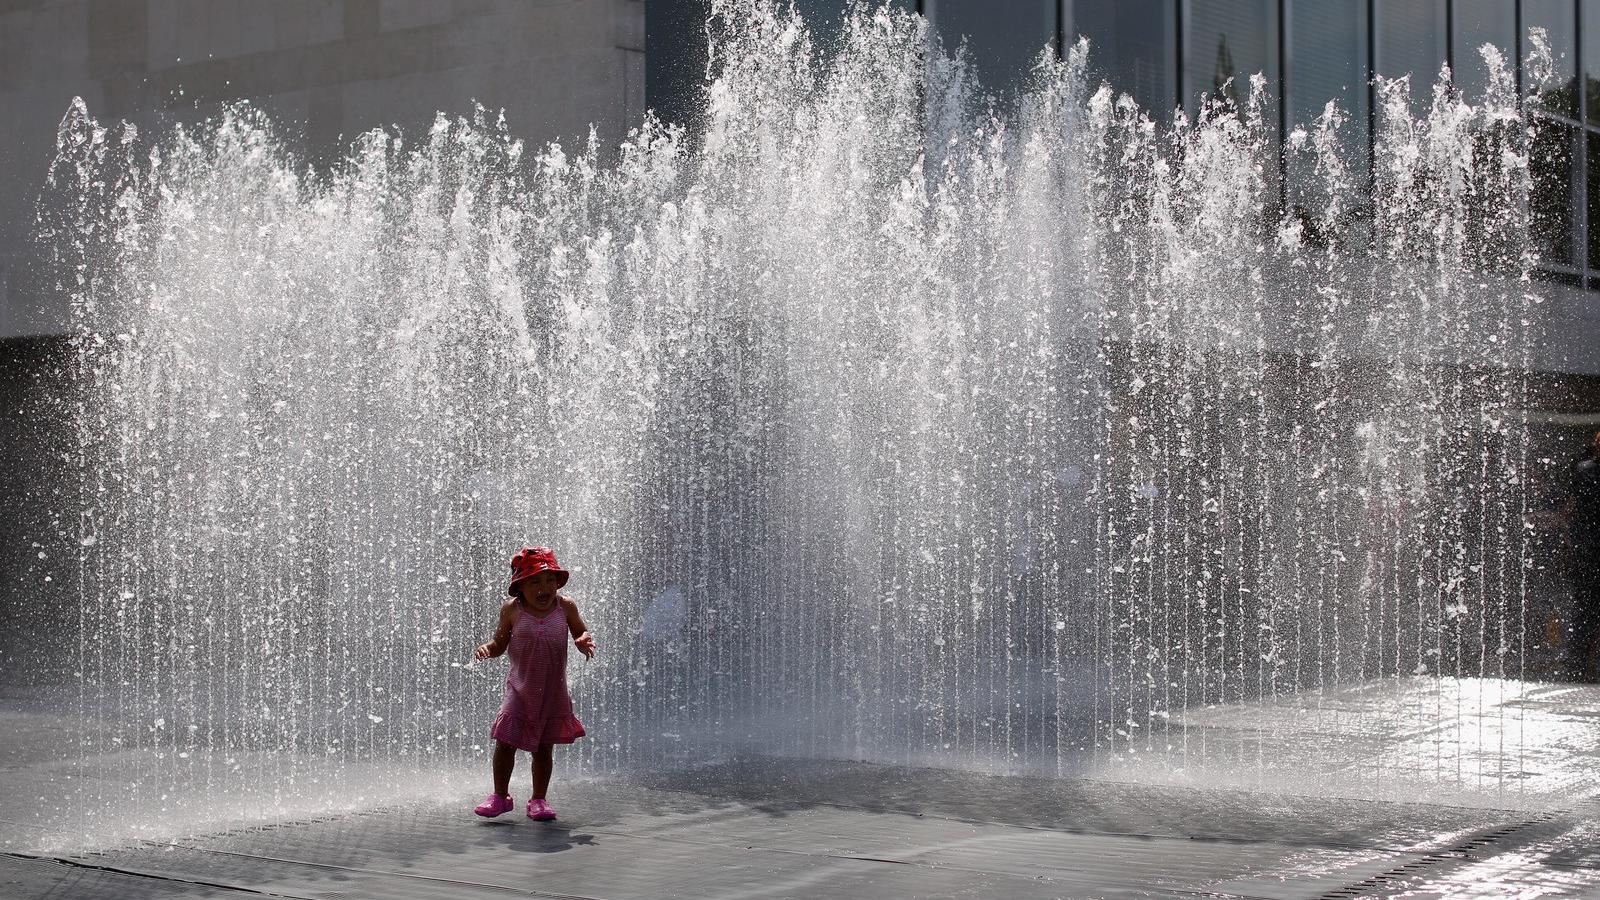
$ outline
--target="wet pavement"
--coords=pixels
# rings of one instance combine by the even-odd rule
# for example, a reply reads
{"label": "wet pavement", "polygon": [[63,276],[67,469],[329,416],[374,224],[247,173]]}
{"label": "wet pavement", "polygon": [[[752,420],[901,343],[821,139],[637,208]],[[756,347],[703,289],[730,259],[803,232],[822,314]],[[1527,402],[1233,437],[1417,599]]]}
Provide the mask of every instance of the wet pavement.
{"label": "wet pavement", "polygon": [[1540,812],[1298,797],[1088,781],[1005,777],[849,763],[753,760],[670,777],[576,784],[557,796],[561,819],[538,824],[517,813],[482,821],[468,813],[471,797],[450,805],[426,805],[291,822],[157,844],[39,858],[17,853],[0,858],[0,894],[9,897],[226,897],[249,894],[297,898],[652,897],[1246,897],[1250,898],[1600,896],[1600,862],[1593,806],[1586,801],[1565,810]]}
{"label": "wet pavement", "polygon": [[1208,742],[1182,765],[1175,752],[1085,763],[1086,778],[1009,775],[857,762],[749,756],[687,770],[558,783],[552,797],[562,817],[536,824],[517,812],[482,821],[468,811],[479,796],[466,788],[397,807],[368,802],[354,811],[229,826],[190,836],[48,847],[25,817],[21,791],[65,769],[24,762],[44,750],[18,738],[0,776],[11,798],[1,811],[0,897],[111,897],[466,898],[508,896],[597,898],[880,897],[1122,898],[1127,897],[1336,898],[1355,897],[1600,897],[1600,688],[1456,682],[1446,691],[1392,681],[1326,695],[1193,711],[1174,733]]}

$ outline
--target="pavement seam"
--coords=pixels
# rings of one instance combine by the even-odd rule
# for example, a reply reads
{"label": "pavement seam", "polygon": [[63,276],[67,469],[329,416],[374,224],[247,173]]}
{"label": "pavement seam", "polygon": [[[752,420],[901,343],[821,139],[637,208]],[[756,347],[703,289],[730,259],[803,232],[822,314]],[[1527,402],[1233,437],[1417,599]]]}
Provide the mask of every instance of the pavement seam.
{"label": "pavement seam", "polygon": [[294,900],[316,900],[299,894],[286,894],[220,882],[214,882],[148,872],[46,855],[35,855],[9,851],[4,851],[5,856],[25,860],[57,864],[66,867],[99,871],[147,879],[215,888],[249,894]]}
{"label": "pavement seam", "polygon": [[199,852],[347,872],[397,877],[429,882],[487,889],[516,894],[558,900],[606,900],[597,896],[542,891],[530,888],[519,888],[496,884],[455,879],[378,869],[374,869],[277,857],[182,844],[175,844],[176,848]]}

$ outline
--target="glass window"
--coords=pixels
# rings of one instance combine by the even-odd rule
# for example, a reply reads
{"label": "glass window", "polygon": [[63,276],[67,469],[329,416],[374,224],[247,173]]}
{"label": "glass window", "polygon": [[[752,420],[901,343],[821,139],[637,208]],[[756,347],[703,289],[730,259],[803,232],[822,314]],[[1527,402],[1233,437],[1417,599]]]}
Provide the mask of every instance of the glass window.
{"label": "glass window", "polygon": [[1600,268],[1600,228],[1595,227],[1595,223],[1600,223],[1600,133],[1587,132],[1587,164],[1588,168],[1587,189],[1587,221],[1589,225],[1587,239],[1587,250],[1588,264],[1590,268]]}
{"label": "glass window", "polygon": [[1250,77],[1259,71],[1274,84],[1278,78],[1276,3],[1272,0],[1196,0],[1188,5],[1186,63],[1188,102],[1191,109],[1201,94],[1216,96],[1225,92],[1237,101],[1248,97]]}
{"label": "glass window", "polygon": [[1582,37],[1583,43],[1582,47],[1584,60],[1587,114],[1588,122],[1592,125],[1600,125],[1600,0],[1583,0],[1583,21],[1585,26]]}
{"label": "glass window", "polygon": [[[827,52],[835,50],[838,41],[842,35],[842,27],[849,0],[794,0],[794,7],[809,28],[818,47]],[[888,0],[887,5],[911,12],[915,12],[915,0]],[[875,8],[881,4],[873,3],[870,8]]]}
{"label": "glass window", "polygon": [[1354,171],[1363,171],[1366,164],[1369,98],[1366,81],[1367,9],[1364,3],[1329,3],[1324,0],[1289,0],[1289,76],[1285,94],[1289,127],[1312,124],[1321,114],[1328,100],[1334,100],[1347,116],[1343,131]]}
{"label": "glass window", "polygon": [[[1523,26],[1526,31],[1536,27],[1545,29],[1555,63],[1553,79],[1539,91],[1541,108],[1558,115],[1572,117],[1577,115],[1577,77],[1574,38],[1576,21],[1574,0],[1523,0]],[[1521,52],[1526,55],[1532,47],[1526,40]]]}
{"label": "glass window", "polygon": [[1580,289],[1584,288],[1584,277],[1567,273],[1544,271],[1535,271],[1532,276],[1534,280],[1543,283],[1559,285]]}
{"label": "glass window", "polygon": [[1413,113],[1424,116],[1432,103],[1432,90],[1440,68],[1446,62],[1447,50],[1444,0],[1376,0],[1375,54],[1377,74],[1391,79],[1411,75]]}
{"label": "glass window", "polygon": [[1454,0],[1453,14],[1454,41],[1452,66],[1455,83],[1461,88],[1470,102],[1475,101],[1487,85],[1487,71],[1479,50],[1485,44],[1492,44],[1500,50],[1508,65],[1516,65],[1516,25],[1515,4],[1505,0]]}
{"label": "glass window", "polygon": [[1176,72],[1175,5],[1169,0],[1073,0],[1070,7],[1073,20],[1070,35],[1088,37],[1091,43],[1089,64],[1091,77],[1109,83],[1116,92],[1129,94],[1157,120],[1167,120],[1175,104]]}
{"label": "glass window", "polygon": [[665,121],[691,125],[700,117],[707,58],[707,39],[705,27],[708,4],[702,0],[673,3],[652,2],[645,5],[645,104]]}
{"label": "glass window", "polygon": [[924,11],[936,28],[948,51],[953,51],[965,37],[976,73],[986,89],[998,94],[1021,84],[1043,50],[1055,44],[1057,27],[1057,0],[986,0],[982,4],[961,0],[925,0]]}
{"label": "glass window", "polygon": [[1577,206],[1575,198],[1580,189],[1580,173],[1576,171],[1578,129],[1548,118],[1538,117],[1530,160],[1532,180],[1530,196],[1530,225],[1543,262],[1573,265],[1577,264],[1574,248],[1576,234],[1573,219]]}

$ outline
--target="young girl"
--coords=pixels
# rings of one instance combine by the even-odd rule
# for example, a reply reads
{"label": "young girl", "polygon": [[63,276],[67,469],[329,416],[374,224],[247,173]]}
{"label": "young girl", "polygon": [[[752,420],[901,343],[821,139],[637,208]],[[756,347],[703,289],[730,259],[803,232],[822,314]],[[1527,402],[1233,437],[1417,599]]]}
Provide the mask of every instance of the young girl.
{"label": "young girl", "polygon": [[596,651],[594,639],[588,632],[575,603],[556,592],[567,582],[569,573],[560,567],[552,550],[542,547],[524,547],[511,558],[512,578],[493,638],[473,652],[478,661],[510,653],[511,661],[503,704],[490,732],[496,743],[493,755],[494,791],[474,810],[479,816],[494,817],[513,809],[514,803],[508,792],[517,748],[533,752],[532,797],[526,808],[529,817],[540,822],[557,818],[545,799],[552,771],[554,743],[570,743],[586,733],[574,714],[565,676],[568,632],[583,655],[592,659]]}

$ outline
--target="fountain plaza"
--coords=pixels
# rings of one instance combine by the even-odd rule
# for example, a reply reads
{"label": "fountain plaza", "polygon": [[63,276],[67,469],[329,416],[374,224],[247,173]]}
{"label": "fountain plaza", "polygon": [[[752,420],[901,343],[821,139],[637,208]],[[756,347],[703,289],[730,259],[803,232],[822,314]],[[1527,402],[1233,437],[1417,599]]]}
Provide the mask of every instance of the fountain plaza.
{"label": "fountain plaza", "polygon": [[[75,309],[69,385],[54,402],[75,436],[58,469],[78,609],[50,659],[71,659],[63,684],[8,688],[0,712],[0,892],[8,896],[561,897],[909,896],[1126,897],[1571,896],[1600,893],[1595,821],[1600,687],[1566,682],[1546,628],[1560,608],[1541,446],[1529,421],[1539,320],[1529,166],[1543,139],[1510,63],[1486,45],[1480,93],[1380,78],[1374,140],[1363,148],[1336,104],[1279,143],[1259,77],[1166,126],[1087,76],[1088,45],[1041,57],[1025,91],[994,106],[914,14],[858,9],[830,54],[817,53],[801,20],[771,4],[721,4],[700,130],[644,122],[620,149],[525,146],[496,115],[443,116],[418,140],[374,130],[325,168],[298,164],[271,120],[248,105],[159,135],[99,124],[81,101],[67,111],[39,214],[53,280]],[[601,652],[568,673],[589,737],[557,751],[556,823],[475,819],[505,663],[472,661],[502,598],[506,556],[526,542],[557,546]]]}

